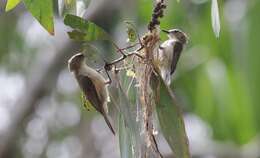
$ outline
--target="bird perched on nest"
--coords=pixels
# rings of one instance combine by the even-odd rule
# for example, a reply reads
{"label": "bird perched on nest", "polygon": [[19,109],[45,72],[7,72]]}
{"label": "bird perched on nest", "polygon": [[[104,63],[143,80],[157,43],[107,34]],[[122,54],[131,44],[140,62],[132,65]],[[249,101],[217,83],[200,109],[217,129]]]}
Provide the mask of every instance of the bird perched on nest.
{"label": "bird perched on nest", "polygon": [[157,60],[158,65],[162,77],[168,86],[171,82],[171,77],[175,71],[176,69],[177,63],[179,59],[184,46],[187,42],[188,39],[186,34],[180,30],[178,29],[172,29],[168,31],[166,30],[161,30],[166,33],[167,33],[169,39],[163,42],[159,47],[158,54],[155,55],[155,59]]}
{"label": "bird perched on nest", "polygon": [[109,102],[110,101],[109,96],[107,85],[110,81],[106,81],[104,77],[99,73],[95,70],[86,65],[85,61],[85,57],[83,53],[79,53],[74,55],[70,58],[68,62],[68,66],[69,70],[73,73],[80,87],[84,94],[85,98],[86,99],[93,105],[96,110],[102,114],[108,126],[115,136],[115,132],[108,118],[107,111],[107,102]]}

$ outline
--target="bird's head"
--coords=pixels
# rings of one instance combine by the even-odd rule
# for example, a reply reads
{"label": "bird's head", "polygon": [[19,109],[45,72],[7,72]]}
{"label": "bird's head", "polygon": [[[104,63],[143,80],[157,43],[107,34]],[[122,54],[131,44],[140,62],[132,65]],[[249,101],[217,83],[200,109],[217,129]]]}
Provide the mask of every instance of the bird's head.
{"label": "bird's head", "polygon": [[182,31],[178,29],[172,29],[168,31],[166,30],[161,30],[165,33],[167,33],[168,37],[171,39],[175,39],[179,41],[184,44],[186,44],[188,42],[188,38],[186,34]]}
{"label": "bird's head", "polygon": [[68,60],[68,67],[70,72],[73,72],[79,70],[81,66],[84,61],[85,57],[84,54],[80,53],[78,53],[74,55]]}

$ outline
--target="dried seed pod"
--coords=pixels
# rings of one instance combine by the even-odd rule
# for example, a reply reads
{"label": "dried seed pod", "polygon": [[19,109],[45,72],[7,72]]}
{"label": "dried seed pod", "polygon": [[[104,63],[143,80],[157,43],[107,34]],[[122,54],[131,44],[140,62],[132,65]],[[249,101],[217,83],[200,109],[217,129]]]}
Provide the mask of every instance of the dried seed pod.
{"label": "dried seed pod", "polygon": [[164,0],[162,0],[158,2],[157,3],[155,6],[153,10],[152,18],[148,25],[148,28],[151,32],[154,28],[155,30],[155,26],[157,25],[161,25],[160,24],[159,18],[162,18],[164,14],[163,15],[163,11],[166,7],[165,3],[164,5]]}

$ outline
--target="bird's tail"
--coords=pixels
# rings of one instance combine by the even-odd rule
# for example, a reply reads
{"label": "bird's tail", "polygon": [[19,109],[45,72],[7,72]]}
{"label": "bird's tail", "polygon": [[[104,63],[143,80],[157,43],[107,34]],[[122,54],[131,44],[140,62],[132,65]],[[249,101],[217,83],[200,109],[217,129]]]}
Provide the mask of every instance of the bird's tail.
{"label": "bird's tail", "polygon": [[103,114],[104,119],[111,131],[115,136],[115,132],[107,116],[107,114]]}

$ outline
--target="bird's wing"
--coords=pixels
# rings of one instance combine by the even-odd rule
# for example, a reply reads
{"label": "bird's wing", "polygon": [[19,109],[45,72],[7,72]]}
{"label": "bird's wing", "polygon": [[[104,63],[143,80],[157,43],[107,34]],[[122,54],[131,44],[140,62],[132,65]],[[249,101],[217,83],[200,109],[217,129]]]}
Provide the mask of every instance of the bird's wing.
{"label": "bird's wing", "polygon": [[95,108],[96,110],[102,114],[105,120],[105,121],[112,132],[115,136],[115,131],[112,126],[103,107],[104,101],[102,102],[98,95],[97,90],[95,86],[93,81],[87,76],[77,76],[78,83],[82,85],[79,86],[82,87],[82,90],[86,97]]}
{"label": "bird's wing", "polygon": [[178,60],[179,60],[180,56],[181,53],[183,48],[183,44],[177,41],[176,41],[173,46],[173,53],[171,67],[171,74],[173,74],[176,68]]}
{"label": "bird's wing", "polygon": [[79,83],[86,98],[92,105],[93,106],[94,106],[97,111],[103,114],[104,112],[104,110],[102,108],[102,104],[103,104],[98,95],[94,83],[88,76],[84,76],[80,75],[81,76],[77,76],[78,83]]}

